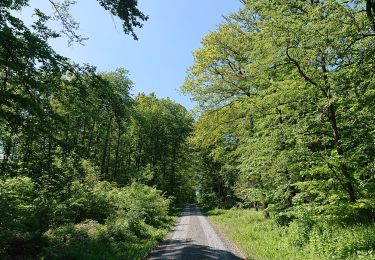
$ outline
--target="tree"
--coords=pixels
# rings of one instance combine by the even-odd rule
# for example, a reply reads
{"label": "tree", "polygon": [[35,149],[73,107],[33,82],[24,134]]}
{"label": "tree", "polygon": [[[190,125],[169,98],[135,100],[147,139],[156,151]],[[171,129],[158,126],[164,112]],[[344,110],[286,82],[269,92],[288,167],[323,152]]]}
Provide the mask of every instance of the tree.
{"label": "tree", "polygon": [[131,168],[136,178],[149,184],[154,185],[168,194],[168,195],[176,197],[179,203],[183,202],[185,198],[191,198],[194,188],[189,180],[190,173],[188,164],[189,152],[186,141],[191,131],[192,123],[192,118],[186,109],[180,105],[175,103],[169,99],[157,99],[154,94],[146,95],[141,93],[135,100],[135,114],[133,121],[131,133],[133,142],[132,147],[133,152],[131,156]]}
{"label": "tree", "polygon": [[[142,21],[143,22],[148,20],[148,16],[146,15],[138,9],[138,0],[96,0],[104,9],[120,19],[123,23],[123,30],[125,34],[130,34],[136,41],[138,38],[134,30],[134,29],[143,27]],[[61,24],[61,28],[60,32],[69,38],[69,42],[81,42],[86,39],[78,33],[79,25],[70,14],[69,7],[77,2],[73,0],[64,0],[58,1],[52,0],[48,0],[55,12],[52,17],[47,15],[38,9],[34,10],[36,14],[43,17],[43,23],[38,24],[39,28],[43,28],[43,30],[48,31],[56,37],[58,36],[58,33],[51,31],[45,24],[46,20],[53,19],[59,21]],[[7,9],[20,10],[29,4],[30,0],[7,0],[2,3],[0,7],[2,9]]]}
{"label": "tree", "polygon": [[[170,224],[167,215],[170,203],[170,198],[174,197],[174,204],[180,204],[194,197],[194,182],[188,161],[189,150],[186,142],[192,127],[192,117],[184,107],[168,99],[159,99],[154,95],[140,95],[136,98],[131,98],[130,91],[133,84],[129,78],[127,70],[121,68],[111,72],[97,72],[95,68],[88,65],[80,66],[59,55],[49,46],[48,41],[60,35],[49,29],[46,24],[50,18],[39,10],[34,10],[37,19],[31,27],[26,26],[23,21],[13,16],[13,11],[22,9],[29,1],[9,1],[0,2],[0,208],[0,258],[77,258],[77,252],[91,251],[82,258],[92,258],[96,250],[105,250],[100,254],[116,258],[143,258],[151,245],[161,238],[162,230]],[[124,20],[124,30],[136,37],[132,28],[142,26],[136,18],[147,19],[138,9],[136,1],[99,1],[103,6]],[[56,17],[62,22],[63,30],[71,40],[80,41],[75,22],[70,17],[68,8],[73,1],[56,2],[50,0],[56,11]],[[93,250],[82,250],[90,239]],[[72,243],[66,237],[80,238]],[[93,239],[92,232],[101,235]],[[143,184],[153,185],[159,189],[149,187]],[[96,247],[97,243],[104,247]]]}
{"label": "tree", "polygon": [[[374,106],[368,100],[374,80],[373,63],[370,57],[374,52],[371,22],[365,12],[366,6],[364,2],[318,1],[244,1],[244,8],[227,19],[225,23],[202,40],[203,48],[195,52],[195,63],[189,71],[183,89],[199,102],[199,108],[210,113],[202,113],[204,121],[211,121],[215,125],[224,124],[225,132],[214,131],[216,141],[230,133],[235,136],[238,144],[234,152],[238,157],[237,169],[241,171],[236,184],[237,195],[249,204],[270,204],[272,210],[289,214],[303,209],[315,214],[335,215],[343,206],[348,207],[347,216],[356,217],[352,210],[358,209],[361,200],[368,207],[373,199],[372,180],[364,176],[372,172],[374,152],[370,139],[372,128],[366,123],[374,120],[371,116]],[[195,135],[202,136],[208,134],[208,128],[197,128]],[[212,152],[216,149],[210,146]],[[229,110],[230,117],[226,116]]]}

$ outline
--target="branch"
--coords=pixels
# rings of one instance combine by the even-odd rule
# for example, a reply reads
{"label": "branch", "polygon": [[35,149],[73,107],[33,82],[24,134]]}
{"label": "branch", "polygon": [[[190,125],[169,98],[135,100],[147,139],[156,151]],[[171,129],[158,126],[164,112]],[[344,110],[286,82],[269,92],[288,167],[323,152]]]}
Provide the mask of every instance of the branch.
{"label": "branch", "polygon": [[318,84],[312,80],[312,79],[308,77],[302,69],[300,65],[297,61],[298,60],[296,60],[289,55],[289,47],[287,47],[286,52],[286,54],[289,60],[297,67],[298,71],[300,74],[305,80],[313,85],[318,87]]}
{"label": "branch", "polygon": [[78,24],[74,21],[72,17],[68,16],[67,15],[67,14],[62,13],[61,8],[58,4],[51,0],[48,0],[51,4],[56,13],[59,20],[61,21],[63,27],[64,28],[60,31],[69,38],[69,44],[70,46],[73,42],[77,42],[82,45],[84,40],[87,40],[87,38],[84,38],[76,33],[76,31],[78,28]]}

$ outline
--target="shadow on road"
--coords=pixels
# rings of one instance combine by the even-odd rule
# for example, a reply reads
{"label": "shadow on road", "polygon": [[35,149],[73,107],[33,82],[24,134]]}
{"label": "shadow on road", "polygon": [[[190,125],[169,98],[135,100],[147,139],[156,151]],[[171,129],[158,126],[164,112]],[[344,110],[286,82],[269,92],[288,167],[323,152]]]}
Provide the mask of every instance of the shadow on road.
{"label": "shadow on road", "polygon": [[235,255],[230,252],[216,249],[206,246],[202,245],[194,244],[189,241],[173,240],[165,240],[163,244],[159,246],[156,250],[154,250],[152,254],[149,258],[150,260],[173,259],[184,259],[188,260],[193,259],[193,260],[204,259],[235,259],[235,260],[239,259],[243,259]]}
{"label": "shadow on road", "polygon": [[243,259],[233,253],[228,249],[220,235],[213,229],[206,218],[207,217],[201,218],[203,215],[199,207],[194,204],[187,204],[181,213],[180,218],[175,225],[167,239],[164,240],[150,255],[148,259],[152,260],[171,259],[184,259],[188,260],[203,259],[215,259],[232,260]]}
{"label": "shadow on road", "polygon": [[198,207],[193,204],[187,204],[187,205],[183,210],[180,216],[201,216],[202,214]]}

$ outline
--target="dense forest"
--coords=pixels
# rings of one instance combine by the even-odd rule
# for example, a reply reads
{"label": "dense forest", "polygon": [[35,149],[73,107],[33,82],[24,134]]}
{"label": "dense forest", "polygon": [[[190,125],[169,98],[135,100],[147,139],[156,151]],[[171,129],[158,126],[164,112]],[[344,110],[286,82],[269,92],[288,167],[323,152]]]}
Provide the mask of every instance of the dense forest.
{"label": "dense forest", "polygon": [[375,47],[374,4],[367,0],[369,7],[360,1],[247,1],[244,9],[228,18],[226,22],[203,39],[203,48],[195,52],[195,63],[190,70],[182,90],[193,95],[201,110],[193,139],[204,159],[203,168],[210,172],[202,177],[207,185],[202,186],[205,196],[214,193],[214,197],[224,203],[240,197],[246,205],[266,207],[272,203],[272,211],[285,213],[302,209],[314,214],[341,212],[349,218],[373,217],[374,187],[375,73],[374,61]]}
{"label": "dense forest", "polygon": [[355,220],[365,219],[373,221],[375,186],[374,180],[375,82],[375,35],[373,7],[367,7],[360,1],[248,1],[243,9],[227,19],[225,23],[203,39],[203,47],[195,52],[195,63],[190,69],[182,90],[193,95],[199,105],[200,113],[192,140],[201,155],[203,172],[201,189],[204,200],[213,199],[213,203],[233,205],[238,198],[247,206],[263,207],[289,218],[301,211],[316,215],[340,216]]}
{"label": "dense forest", "polygon": [[[225,19],[221,25],[204,37],[201,48],[194,52],[194,62],[181,89],[197,103],[195,116],[181,105],[167,98],[160,99],[154,94],[130,95],[133,84],[125,68],[107,72],[98,72],[94,66],[77,64],[55,52],[48,40],[65,35],[70,42],[81,42],[77,24],[69,14],[70,0],[59,4],[50,1],[56,12],[52,18],[36,8],[34,24],[27,26],[15,13],[27,6],[29,0],[7,0],[0,2],[0,258],[91,259],[143,259],[166,233],[173,220],[171,213],[174,208],[195,200],[205,208],[235,208],[260,210],[266,219],[271,219],[284,235],[289,232],[297,234],[289,245],[302,247],[310,243],[320,243],[317,250],[334,259],[341,252],[341,258],[372,257],[375,246],[375,20],[375,0],[348,1],[338,0],[312,1],[288,0],[243,0],[243,8]],[[133,30],[149,18],[137,8],[137,1],[98,1],[103,8],[122,20],[124,32],[138,38]],[[47,26],[51,18],[61,23],[61,31],[52,30]],[[356,234],[352,240],[334,240],[332,233],[337,237],[341,234]],[[328,247],[333,240],[340,244],[340,248]]]}
{"label": "dense forest", "polygon": [[[162,238],[170,220],[168,215],[170,205],[178,205],[191,199],[194,194],[194,178],[190,176],[190,166],[185,158],[188,150],[186,139],[192,129],[193,119],[185,108],[169,99],[158,99],[154,94],[131,96],[130,91],[133,85],[126,69],[121,68],[111,72],[98,72],[94,67],[78,65],[56,53],[48,44],[48,40],[66,34],[70,41],[81,42],[82,38],[68,12],[69,2],[55,5],[57,18],[62,24],[61,32],[53,31],[46,26],[50,18],[40,10],[35,10],[36,22],[29,28],[14,13],[27,5],[28,1],[0,1],[0,76],[1,80],[0,117],[0,258],[8,257],[39,256],[50,258],[91,258],[95,256],[101,258],[143,258],[155,244],[157,239]],[[128,9],[121,9],[124,20],[124,31],[136,37],[132,28],[142,26],[136,17],[147,19],[134,5]],[[116,15],[117,1],[100,1],[104,8]]]}
{"label": "dense forest", "polygon": [[[197,169],[199,182],[199,200],[210,207],[251,207],[263,211],[266,218],[271,217],[281,226],[297,226],[301,245],[308,241],[312,231],[320,233],[322,238],[332,236],[323,230],[336,224],[346,227],[353,225],[370,225],[366,232],[361,228],[359,237],[341,241],[341,247],[346,248],[344,244],[357,243],[342,257],[346,259],[362,250],[371,258],[375,245],[373,224],[375,217],[375,1],[343,1],[339,0],[309,1],[286,0],[282,1],[243,1],[245,7],[227,18],[224,23],[204,37],[201,48],[194,53],[195,63],[190,68],[182,89],[198,103],[198,116],[191,141],[200,163]],[[328,250],[330,240],[326,239],[320,251]],[[313,230],[319,224],[320,230]]]}

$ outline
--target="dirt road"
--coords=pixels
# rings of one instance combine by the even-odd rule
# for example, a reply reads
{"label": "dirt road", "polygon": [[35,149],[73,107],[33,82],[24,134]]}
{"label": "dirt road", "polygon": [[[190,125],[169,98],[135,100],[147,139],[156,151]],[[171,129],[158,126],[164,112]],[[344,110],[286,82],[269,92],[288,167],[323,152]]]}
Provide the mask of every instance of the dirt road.
{"label": "dirt road", "polygon": [[185,208],[181,216],[178,220],[172,231],[161,245],[152,252],[149,259],[153,260],[168,259],[238,259],[244,259],[237,256],[236,255],[231,248],[212,226],[206,217],[202,215],[198,207],[192,204],[188,204]]}

